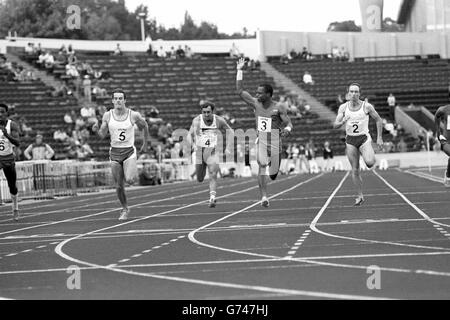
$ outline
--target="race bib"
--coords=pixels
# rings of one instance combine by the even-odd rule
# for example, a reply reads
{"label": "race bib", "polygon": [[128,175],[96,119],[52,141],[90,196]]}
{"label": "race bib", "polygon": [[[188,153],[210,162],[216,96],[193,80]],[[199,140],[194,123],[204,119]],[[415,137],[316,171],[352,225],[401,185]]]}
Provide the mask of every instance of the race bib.
{"label": "race bib", "polygon": [[197,140],[197,145],[198,147],[209,148],[215,147],[217,143],[217,136],[213,134],[203,134],[199,136],[198,136],[196,142]]}
{"label": "race bib", "polygon": [[361,133],[360,128],[361,130],[362,124],[362,122],[360,121],[349,121],[347,125],[347,133],[350,134],[357,134]]}
{"label": "race bib", "polygon": [[261,132],[271,132],[271,127],[272,119],[270,118],[258,116],[258,131]]}
{"label": "race bib", "polygon": [[447,118],[447,130],[450,130],[450,115],[448,115]]}

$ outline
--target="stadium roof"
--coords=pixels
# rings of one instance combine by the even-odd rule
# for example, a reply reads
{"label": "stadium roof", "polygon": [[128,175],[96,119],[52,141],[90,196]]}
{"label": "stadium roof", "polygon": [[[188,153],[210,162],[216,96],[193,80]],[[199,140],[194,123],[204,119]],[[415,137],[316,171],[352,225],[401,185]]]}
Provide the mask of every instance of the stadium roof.
{"label": "stadium roof", "polygon": [[401,5],[397,21],[397,23],[401,24],[405,24],[409,18],[410,16],[410,14],[415,3],[415,0],[403,0],[402,4]]}

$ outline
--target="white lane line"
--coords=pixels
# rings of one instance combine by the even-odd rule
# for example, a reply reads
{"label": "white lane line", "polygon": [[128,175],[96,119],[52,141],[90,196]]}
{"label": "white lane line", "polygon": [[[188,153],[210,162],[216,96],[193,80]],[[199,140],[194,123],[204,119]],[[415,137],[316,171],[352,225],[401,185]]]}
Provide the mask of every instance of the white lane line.
{"label": "white lane line", "polygon": [[143,255],[141,254],[135,254],[131,256],[131,257],[135,258],[140,257]]}
{"label": "white lane line", "polygon": [[[54,225],[67,222],[70,222],[82,219],[96,216],[101,215],[115,211],[119,211],[119,209],[113,209],[111,210],[107,210],[94,214],[87,215],[73,218],[41,224],[23,228],[11,230],[3,232],[0,232],[0,235],[8,234],[17,232],[27,230]],[[203,189],[193,193],[178,195],[180,196],[173,196],[161,199],[158,199],[150,201],[129,206],[129,208],[132,208],[148,204],[153,203],[172,200],[176,199],[190,196],[194,194],[204,193],[208,189]],[[242,182],[232,184],[227,186],[230,187],[236,185],[245,184]],[[244,183],[248,183],[252,181],[247,181]],[[217,197],[218,200],[221,197]],[[207,200],[201,202],[207,202]],[[222,186],[223,188],[226,186]]]}
{"label": "white lane line", "polygon": [[144,250],[143,253],[148,253],[152,251],[151,249],[147,249],[149,250]]}
{"label": "white lane line", "polygon": [[29,249],[22,251],[24,253],[31,252],[34,250],[32,249]]}
{"label": "white lane line", "polygon": [[423,173],[417,172],[413,172],[409,170],[404,170],[406,171],[399,171],[401,172],[405,172],[409,174],[413,175],[417,177],[426,179],[434,182],[443,183],[444,178],[439,178],[432,175],[430,175]]}
{"label": "white lane line", "polygon": [[151,249],[157,249],[161,248],[161,246],[155,246]]}
{"label": "white lane line", "polygon": [[306,230],[305,230],[300,238],[296,241],[295,246],[291,247],[289,252],[288,253],[287,258],[292,258],[293,255],[295,255],[298,249],[303,243],[309,235],[311,231],[310,229]]}
{"label": "white lane line", "polygon": [[36,247],[36,249],[41,249],[47,247],[46,245],[44,245]]}
{"label": "white lane line", "polygon": [[[62,250],[63,246],[70,241],[80,238],[80,236],[63,241],[55,248],[55,252],[63,258],[70,261],[80,264],[82,264],[93,267],[97,267],[112,271],[141,276],[190,283],[213,286],[246,290],[250,290],[275,293],[279,293],[295,295],[302,295],[314,297],[342,299],[387,299],[370,296],[337,294],[332,293],[297,290],[291,290],[276,288],[261,286],[254,286],[212,281],[207,281],[194,279],[160,275],[137,272],[104,266],[99,265],[77,259],[66,254]],[[303,184],[314,180],[323,175],[323,173],[296,185],[292,188],[287,189],[283,192],[281,194],[294,189]],[[193,233],[189,233],[189,239],[196,242],[196,240],[191,238]],[[209,225],[206,225],[193,231],[197,232],[200,229],[205,228]],[[260,201],[251,206],[252,207],[260,204]],[[223,218],[213,223],[224,220]],[[240,253],[247,254],[244,252],[238,252]],[[275,196],[269,197],[271,198],[276,197]],[[103,229],[97,231],[103,231]],[[289,178],[283,180],[288,180]],[[94,233],[94,231],[89,233]]]}
{"label": "white lane line", "polygon": [[119,261],[121,263],[131,261],[128,259],[123,259]]}
{"label": "white lane line", "polygon": [[432,224],[446,227],[450,227],[450,225],[438,222],[431,218],[424,212],[408,199],[407,197],[394,187],[380,175],[374,170],[373,173],[381,180],[391,189],[396,193],[409,205],[426,220]]}
{"label": "white lane line", "polygon": [[6,257],[10,257],[15,256],[19,253],[13,253],[6,255]]}
{"label": "white lane line", "polygon": [[398,242],[372,240],[352,237],[342,236],[325,232],[317,228],[317,223],[320,218],[334,197],[337,192],[339,191],[350,172],[347,173],[333,192],[328,199],[322,208],[313,220],[310,225],[311,230],[328,237],[330,237],[348,240],[362,242],[366,242],[374,244],[381,244],[407,247],[423,249],[448,250],[450,248],[431,246],[417,245],[400,243]]}

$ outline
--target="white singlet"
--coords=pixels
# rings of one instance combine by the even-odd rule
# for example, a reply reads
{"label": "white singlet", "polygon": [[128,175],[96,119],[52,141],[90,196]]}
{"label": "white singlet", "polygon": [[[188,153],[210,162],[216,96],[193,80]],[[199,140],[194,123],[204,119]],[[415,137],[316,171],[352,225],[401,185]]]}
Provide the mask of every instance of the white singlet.
{"label": "white singlet", "polygon": [[121,121],[114,118],[114,108],[110,112],[110,118],[108,124],[109,131],[111,138],[111,147],[116,148],[121,148],[134,147],[135,132],[134,125],[131,120],[131,108],[128,112],[127,118]]}
{"label": "white singlet", "polygon": [[364,111],[365,102],[363,102],[360,108],[356,111],[351,111],[349,108],[349,102],[347,102],[346,108],[344,112],[344,116],[348,116],[349,118],[346,123],[346,134],[352,136],[369,135],[369,115]]}

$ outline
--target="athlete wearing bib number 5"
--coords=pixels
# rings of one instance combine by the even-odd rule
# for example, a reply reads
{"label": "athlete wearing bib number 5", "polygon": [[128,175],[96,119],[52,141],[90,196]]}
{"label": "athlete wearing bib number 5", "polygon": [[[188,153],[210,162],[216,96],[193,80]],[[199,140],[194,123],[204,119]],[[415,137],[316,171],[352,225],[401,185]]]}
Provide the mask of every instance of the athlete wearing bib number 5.
{"label": "athlete wearing bib number 5", "polygon": [[[441,150],[445,152],[446,155],[450,156],[450,105],[439,107],[435,114],[435,134],[436,138],[440,141],[441,145]],[[446,187],[450,187],[450,159],[449,157],[446,171],[444,177],[444,184]],[[441,122],[443,125],[444,131],[441,130]]]}
{"label": "athlete wearing bib number 5", "polygon": [[18,202],[18,190],[16,185],[17,177],[15,165],[15,157],[13,149],[13,145],[18,148],[20,144],[19,139],[19,128],[16,123],[8,119],[8,107],[6,104],[0,103],[0,169],[2,169],[7,181],[12,201],[13,220],[18,221],[19,217]]}
{"label": "athlete wearing bib number 5", "polygon": [[138,112],[133,111],[125,106],[126,102],[126,95],[124,91],[120,89],[115,89],[112,94],[112,101],[114,108],[109,111],[104,113],[100,130],[97,123],[92,126],[93,132],[98,131],[99,136],[104,139],[109,131],[111,141],[110,156],[111,168],[118,198],[122,206],[121,214],[118,220],[124,220],[128,219],[129,210],[125,190],[125,181],[129,184],[133,184],[137,177],[137,166],[136,162],[137,158],[136,149],[134,145],[134,139],[135,135],[134,128],[134,123],[144,133],[143,142],[140,152],[145,152],[149,135],[148,126],[146,122]]}
{"label": "athlete wearing bib number 5", "polygon": [[257,148],[257,160],[259,168],[258,177],[258,181],[261,197],[261,205],[265,207],[269,207],[269,201],[267,197],[267,167],[269,167],[269,175],[272,180],[276,179],[280,168],[282,148],[282,137],[289,135],[293,127],[290,119],[288,115],[286,106],[282,105],[278,106],[272,99],[273,93],[273,87],[269,84],[262,84],[258,86],[256,96],[252,97],[247,91],[244,91],[242,83],[243,77],[243,67],[246,65],[243,57],[237,63],[237,69],[236,86],[238,95],[254,110],[256,118],[257,134],[256,144]]}
{"label": "athlete wearing bib number 5", "polygon": [[[194,147],[196,152],[195,165],[197,180],[199,182],[203,182],[206,172],[206,168],[208,168],[209,176],[210,194],[209,207],[215,207],[216,203],[216,196],[217,174],[219,170],[219,155],[217,154],[218,134],[220,130],[232,130],[224,118],[214,114],[215,105],[211,102],[207,101],[201,104],[202,113],[198,116],[194,118],[188,135],[188,142]],[[233,140],[229,139],[225,152],[229,153],[231,149]]]}
{"label": "athlete wearing bib number 5", "polygon": [[369,131],[369,115],[376,121],[377,131],[377,144],[380,148],[383,146],[382,133],[382,120],[371,104],[360,100],[360,85],[356,83],[352,83],[348,88],[348,97],[349,101],[343,104],[339,107],[338,114],[333,128],[339,128],[345,124],[346,126],[346,153],[352,168],[352,176],[353,182],[357,188],[358,194],[355,200],[355,206],[359,206],[364,202],[364,198],[362,190],[362,179],[360,173],[360,165],[359,161],[361,155],[368,168],[372,168],[376,164],[375,153],[372,146],[372,140]]}

